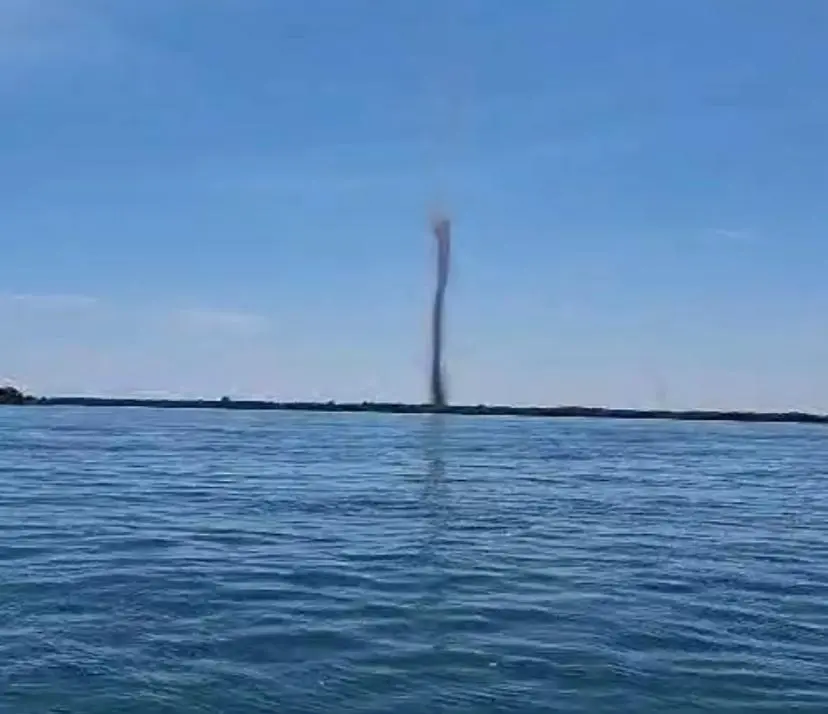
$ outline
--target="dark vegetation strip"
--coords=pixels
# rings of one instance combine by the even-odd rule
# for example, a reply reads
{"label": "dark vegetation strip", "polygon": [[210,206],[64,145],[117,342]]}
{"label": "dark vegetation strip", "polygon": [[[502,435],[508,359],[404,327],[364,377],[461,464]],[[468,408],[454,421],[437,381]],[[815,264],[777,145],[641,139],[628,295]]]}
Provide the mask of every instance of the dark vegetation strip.
{"label": "dark vegetation strip", "polygon": [[280,402],[257,400],[233,400],[225,397],[219,400],[145,399],[74,397],[33,398],[26,397],[21,403],[33,405],[103,407],[146,407],[159,408],[302,411],[307,412],[338,412],[351,413],[362,412],[408,414],[438,413],[464,415],[509,416],[560,418],[659,419],[663,420],[798,423],[828,424],[828,415],[799,412],[710,411],[706,410],[649,410],[572,406],[546,407],[522,407],[491,405],[455,405],[438,407],[428,404],[417,404],[366,402],[357,403],[319,402]]}

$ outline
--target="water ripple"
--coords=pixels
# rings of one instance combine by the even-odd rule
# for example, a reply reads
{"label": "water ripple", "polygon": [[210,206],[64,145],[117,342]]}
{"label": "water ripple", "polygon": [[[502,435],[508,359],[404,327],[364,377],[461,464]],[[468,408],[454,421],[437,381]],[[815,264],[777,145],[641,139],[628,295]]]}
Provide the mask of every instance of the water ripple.
{"label": "water ripple", "polygon": [[406,416],[35,408],[0,410],[0,712],[310,712],[664,712],[828,712],[828,441],[819,427]]}

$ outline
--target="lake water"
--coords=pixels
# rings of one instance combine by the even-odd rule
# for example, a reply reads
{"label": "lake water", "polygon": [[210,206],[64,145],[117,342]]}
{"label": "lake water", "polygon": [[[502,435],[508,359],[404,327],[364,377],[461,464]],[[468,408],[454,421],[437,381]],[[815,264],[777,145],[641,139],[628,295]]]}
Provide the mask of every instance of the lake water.
{"label": "lake water", "polygon": [[808,426],[449,417],[30,407],[0,409],[0,713],[271,713],[512,712],[751,713],[828,712],[828,428]]}

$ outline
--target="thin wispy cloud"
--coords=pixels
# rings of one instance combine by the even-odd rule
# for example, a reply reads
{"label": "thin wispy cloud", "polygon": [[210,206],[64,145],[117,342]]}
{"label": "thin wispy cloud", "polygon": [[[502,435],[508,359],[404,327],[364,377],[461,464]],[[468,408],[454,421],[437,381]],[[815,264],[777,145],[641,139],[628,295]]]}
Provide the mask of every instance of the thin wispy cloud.
{"label": "thin wispy cloud", "polygon": [[101,304],[97,297],[75,294],[44,294],[22,293],[11,293],[9,294],[0,294],[0,304],[43,311],[67,311],[87,310]]}
{"label": "thin wispy cloud", "polygon": [[741,228],[717,228],[712,231],[714,237],[727,241],[744,243],[753,241],[757,236],[752,230]]}
{"label": "thin wispy cloud", "polygon": [[265,333],[271,324],[267,318],[257,313],[229,308],[191,307],[184,308],[154,305],[121,303],[104,300],[100,297],[77,294],[0,293],[0,307],[5,314],[40,316],[45,319],[52,315],[65,319],[72,315],[80,318],[93,314],[105,314],[113,319],[135,323],[150,331],[171,327],[175,330],[196,331],[203,334],[233,334],[239,336],[251,336]]}
{"label": "thin wispy cloud", "polygon": [[247,336],[259,335],[267,331],[269,323],[266,317],[255,313],[227,309],[205,308],[182,308],[172,310],[169,314],[169,318],[174,326],[202,332],[215,333],[226,333]]}
{"label": "thin wispy cloud", "polygon": [[556,159],[575,159],[590,160],[629,155],[641,150],[642,140],[633,134],[609,133],[601,134],[584,134],[572,137],[546,141],[530,145],[525,153],[533,158]]}

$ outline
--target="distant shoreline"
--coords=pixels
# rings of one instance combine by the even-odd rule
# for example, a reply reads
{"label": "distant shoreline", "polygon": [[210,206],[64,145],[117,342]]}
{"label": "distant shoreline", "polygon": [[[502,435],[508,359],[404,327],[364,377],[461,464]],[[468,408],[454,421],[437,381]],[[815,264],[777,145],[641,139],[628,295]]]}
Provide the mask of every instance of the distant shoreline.
{"label": "distant shoreline", "polygon": [[692,421],[723,421],[749,423],[783,423],[828,424],[828,415],[799,412],[774,412],[691,410],[655,410],[570,406],[548,407],[524,407],[489,405],[456,405],[436,408],[428,404],[378,403],[372,402],[353,403],[323,402],[279,402],[260,400],[235,400],[226,398],[215,400],[147,399],[78,397],[27,398],[26,406],[136,407],[162,408],[316,412],[418,414],[438,413],[460,415],[495,416],[513,416],[543,418],[593,418],[639,420],[646,419]]}

